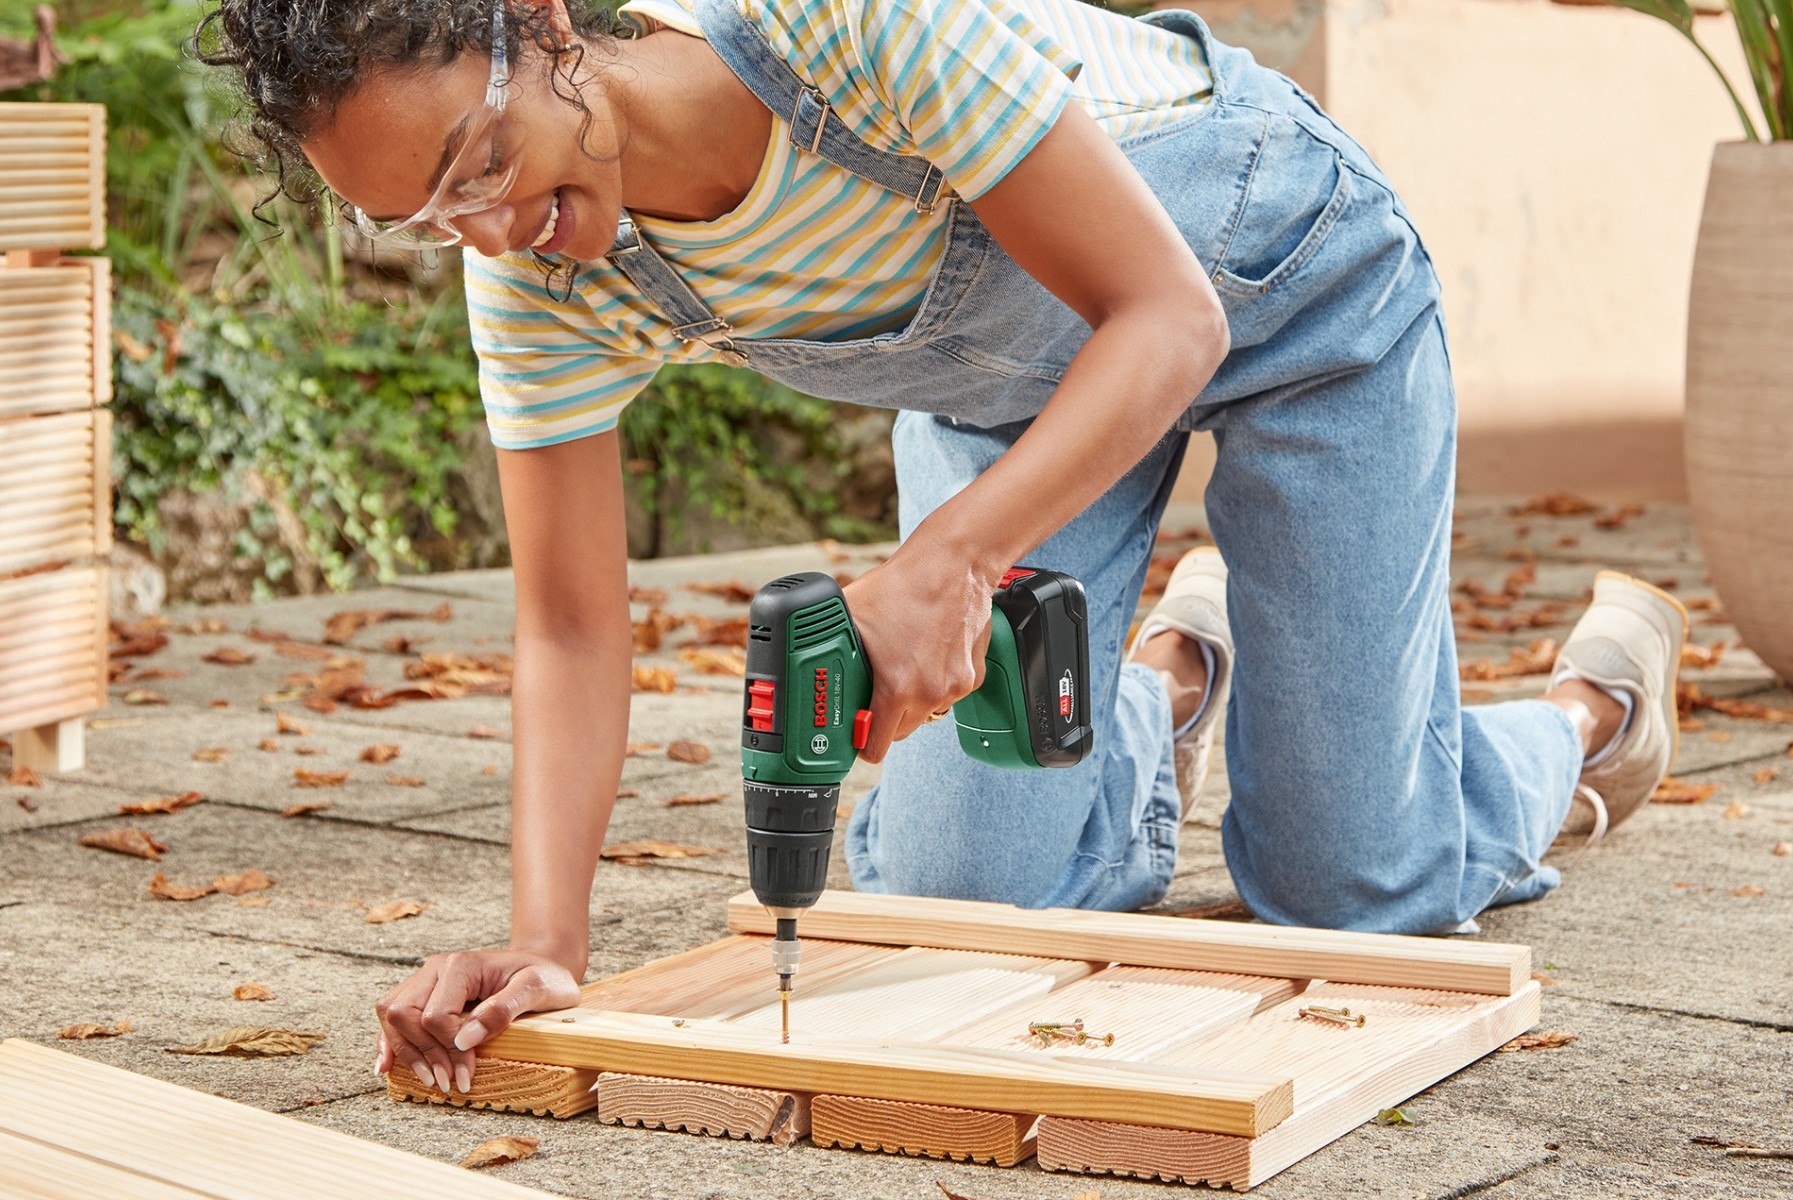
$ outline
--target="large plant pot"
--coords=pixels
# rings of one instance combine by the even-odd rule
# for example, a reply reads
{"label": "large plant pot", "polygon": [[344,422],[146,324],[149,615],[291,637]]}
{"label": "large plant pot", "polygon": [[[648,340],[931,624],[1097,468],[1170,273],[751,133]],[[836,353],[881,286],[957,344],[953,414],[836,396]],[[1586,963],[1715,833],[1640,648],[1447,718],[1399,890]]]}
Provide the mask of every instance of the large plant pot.
{"label": "large plant pot", "polygon": [[1688,345],[1686,456],[1693,521],[1716,591],[1746,644],[1784,679],[1793,680],[1793,142],[1720,144],[1714,152],[1693,272]]}

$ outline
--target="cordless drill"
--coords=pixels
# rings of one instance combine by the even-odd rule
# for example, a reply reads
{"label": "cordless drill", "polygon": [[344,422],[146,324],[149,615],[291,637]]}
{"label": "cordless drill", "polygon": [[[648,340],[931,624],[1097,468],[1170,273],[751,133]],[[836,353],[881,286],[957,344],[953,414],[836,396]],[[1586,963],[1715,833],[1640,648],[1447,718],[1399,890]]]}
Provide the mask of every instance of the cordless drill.
{"label": "cordless drill", "polygon": [[[870,736],[873,672],[836,580],[821,572],[801,572],[774,580],[759,590],[750,607],[742,738],[742,765],[751,887],[776,921],[772,955],[781,1003],[784,1041],[789,1040],[789,1000],[800,957],[796,919],[824,891],[840,786]],[[1085,594],[1079,581],[1055,571],[1017,567],[1004,574],[994,595],[983,684],[952,707],[960,745],[969,756],[997,767],[1025,769],[1073,766],[1089,754],[1093,733],[1088,704],[1088,643]]]}

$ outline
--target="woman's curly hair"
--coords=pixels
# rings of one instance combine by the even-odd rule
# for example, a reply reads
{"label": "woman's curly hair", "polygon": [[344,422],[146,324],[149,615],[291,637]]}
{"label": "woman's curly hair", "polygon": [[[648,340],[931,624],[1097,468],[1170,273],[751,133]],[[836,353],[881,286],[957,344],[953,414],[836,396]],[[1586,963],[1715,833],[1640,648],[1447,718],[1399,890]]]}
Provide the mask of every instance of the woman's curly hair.
{"label": "woman's curly hair", "polygon": [[[446,66],[464,52],[491,53],[494,0],[219,0],[218,7],[204,15],[194,39],[199,61],[231,70],[240,82],[247,113],[235,150],[275,175],[275,191],[256,205],[257,212],[281,193],[306,203],[324,191],[301,149],[301,142],[332,119],[338,107],[370,71],[395,68]],[[578,37],[564,44],[551,28],[548,7],[533,3],[507,5],[505,29],[509,62],[517,64],[522,47],[529,43],[548,56],[554,92],[584,113],[581,141],[593,118],[574,81],[586,49],[585,39],[606,39],[620,32],[614,13],[597,0],[570,0],[568,7]]]}

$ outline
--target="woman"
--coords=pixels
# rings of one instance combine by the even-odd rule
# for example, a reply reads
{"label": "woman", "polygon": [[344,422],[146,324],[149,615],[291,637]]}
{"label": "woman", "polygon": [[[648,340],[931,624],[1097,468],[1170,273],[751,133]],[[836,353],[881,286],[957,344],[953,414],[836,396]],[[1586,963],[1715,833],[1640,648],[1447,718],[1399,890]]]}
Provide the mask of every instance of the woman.
{"label": "woman", "polygon": [[[401,1060],[445,1089],[467,1090],[473,1047],[523,1011],[572,1004],[588,955],[590,886],[625,748],[631,650],[616,413],[666,359],[743,363],[817,395],[894,407],[903,546],[847,590],[876,678],[869,759],[885,771],[848,826],[847,858],[860,889],[1121,909],[1162,897],[1224,700],[1233,798],[1222,823],[1228,863],[1243,899],[1265,920],[1413,933],[1468,929],[1484,907],[1542,896],[1560,881],[1539,859],[1566,821],[1594,834],[1636,808],[1668,766],[1682,612],[1648,585],[1606,574],[1545,699],[1460,711],[1447,586],[1455,411],[1434,273],[1404,208],[1368,156],[1295,87],[1174,9],[1137,22],[1068,0],[630,0],[626,41],[563,0],[376,0],[370,5],[221,0],[210,58],[241,71],[259,135],[292,185],[314,170],[373,237],[465,245],[476,351],[503,484],[517,586],[512,944],[436,957],[381,1001],[380,1071]],[[1076,575],[1088,591],[1097,755],[1068,771],[1006,773],[969,762],[933,718],[972,688],[995,581],[1020,559]],[[1207,511],[1220,551],[1186,558],[1124,660],[1123,646],[1161,514],[1190,430],[1219,443]]]}

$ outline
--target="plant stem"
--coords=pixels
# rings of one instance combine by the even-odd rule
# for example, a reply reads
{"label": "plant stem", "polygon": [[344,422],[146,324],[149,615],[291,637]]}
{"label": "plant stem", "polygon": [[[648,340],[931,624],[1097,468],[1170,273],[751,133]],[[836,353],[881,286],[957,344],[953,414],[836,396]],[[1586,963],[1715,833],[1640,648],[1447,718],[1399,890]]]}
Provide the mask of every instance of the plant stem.
{"label": "plant stem", "polygon": [[1733,103],[1747,135],[1747,140],[1754,142],[1762,141],[1755,124],[1725,72],[1713,58],[1701,42],[1690,33],[1686,33],[1688,39],[1712,68],[1720,80]]}

